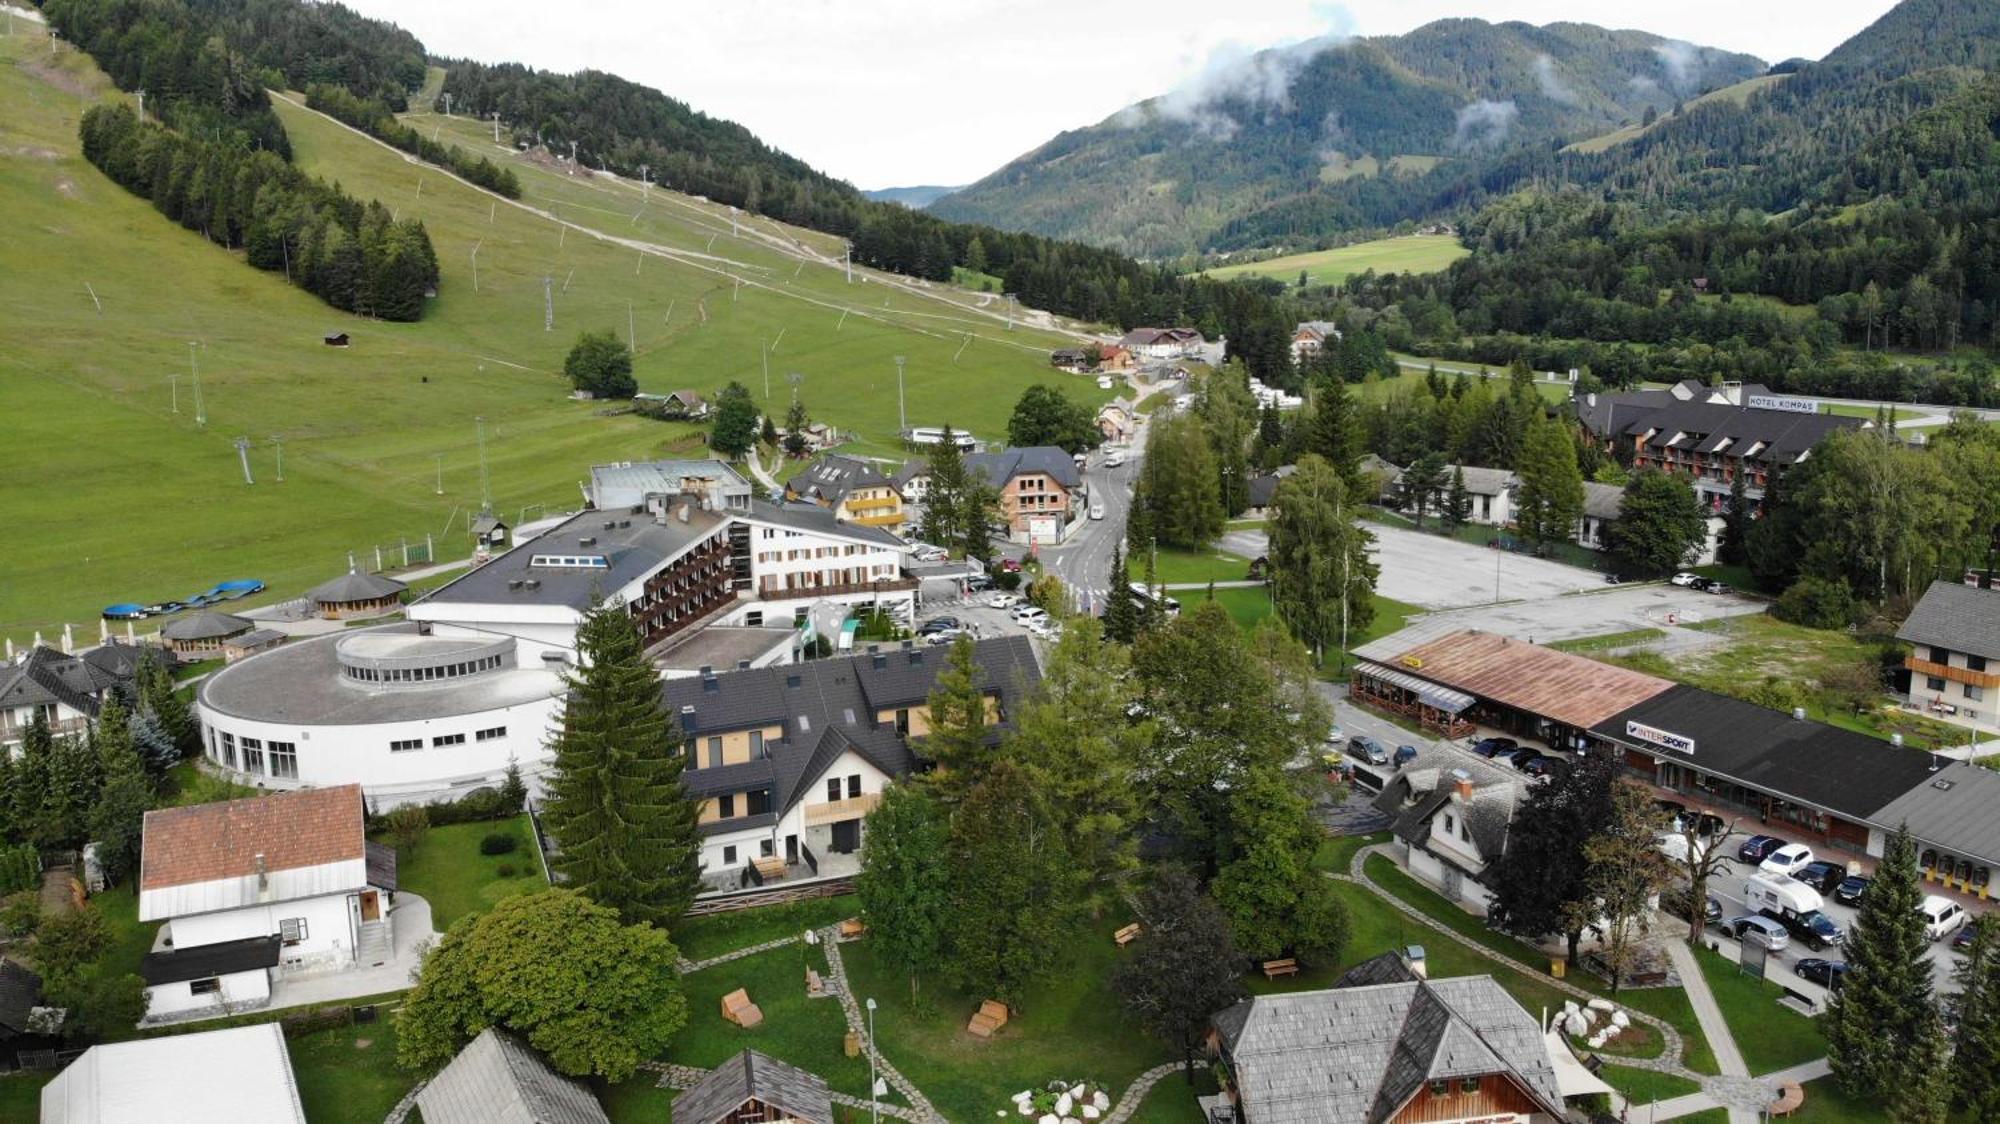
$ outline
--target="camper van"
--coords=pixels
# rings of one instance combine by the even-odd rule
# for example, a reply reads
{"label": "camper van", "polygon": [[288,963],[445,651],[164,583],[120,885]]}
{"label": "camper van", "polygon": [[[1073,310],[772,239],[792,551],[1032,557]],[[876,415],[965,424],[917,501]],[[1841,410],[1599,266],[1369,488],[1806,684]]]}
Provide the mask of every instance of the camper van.
{"label": "camper van", "polygon": [[1753,910],[1777,913],[1788,910],[1796,914],[1802,914],[1821,909],[1823,904],[1822,896],[1809,886],[1787,875],[1752,875],[1746,882],[1743,891],[1744,902]]}

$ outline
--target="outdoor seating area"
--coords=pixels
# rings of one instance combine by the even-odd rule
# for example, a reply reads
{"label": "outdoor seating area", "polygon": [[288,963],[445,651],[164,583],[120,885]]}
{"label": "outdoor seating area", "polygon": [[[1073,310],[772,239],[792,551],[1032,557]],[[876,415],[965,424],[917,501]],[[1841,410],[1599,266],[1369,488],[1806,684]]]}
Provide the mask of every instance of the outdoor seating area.
{"label": "outdoor seating area", "polygon": [[1142,929],[1138,923],[1134,922],[1119,929],[1114,933],[1114,941],[1117,946],[1124,947],[1141,935]]}
{"label": "outdoor seating area", "polygon": [[967,1026],[968,1031],[981,1038],[990,1038],[995,1031],[1006,1024],[1010,1015],[1009,1008],[1003,1003],[991,999],[984,1001]]}
{"label": "outdoor seating area", "polygon": [[1274,980],[1278,978],[1296,975],[1299,971],[1299,966],[1296,960],[1291,958],[1285,958],[1265,961],[1260,966],[1265,978]]}
{"label": "outdoor seating area", "polygon": [[1803,1087],[1800,1083],[1787,1081],[1779,1086],[1780,1095],[1769,1108],[1768,1115],[1773,1118],[1791,1116],[1804,1105],[1805,1095]]}
{"label": "outdoor seating area", "polygon": [[754,1028],[763,1022],[762,1010],[750,1000],[746,990],[739,988],[721,998],[721,1013],[724,1020],[746,1029]]}

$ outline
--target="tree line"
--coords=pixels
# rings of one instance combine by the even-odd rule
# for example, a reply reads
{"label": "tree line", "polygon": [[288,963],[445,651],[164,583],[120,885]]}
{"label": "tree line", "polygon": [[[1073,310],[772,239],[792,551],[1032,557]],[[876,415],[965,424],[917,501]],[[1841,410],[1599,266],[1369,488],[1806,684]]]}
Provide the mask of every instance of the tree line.
{"label": "tree line", "polygon": [[203,141],[137,118],[127,106],[94,106],[84,114],[80,129],[84,156],[111,179],[153,204],[163,215],[225,248],[244,250],[248,263],[263,270],[285,272],[287,279],[340,309],[387,320],[414,321],[423,315],[426,298],[438,284],[439,272],[433,247],[420,219],[395,220],[379,202],[363,203],[334,186],[309,176],[271,153],[215,141]]}
{"label": "tree line", "polygon": [[448,170],[471,183],[511,199],[518,199],[522,193],[518,178],[512,169],[499,166],[485,156],[475,156],[455,145],[444,145],[397,121],[390,105],[380,99],[358,97],[344,88],[324,83],[315,83],[306,88],[307,105],[371,135],[395,147]]}

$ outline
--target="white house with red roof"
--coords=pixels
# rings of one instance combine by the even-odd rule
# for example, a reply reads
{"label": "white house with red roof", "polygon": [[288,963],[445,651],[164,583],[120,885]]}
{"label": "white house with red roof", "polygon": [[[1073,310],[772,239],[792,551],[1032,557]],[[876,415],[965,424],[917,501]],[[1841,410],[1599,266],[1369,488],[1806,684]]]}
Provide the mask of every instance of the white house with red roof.
{"label": "white house with red roof", "polygon": [[148,1022],[168,1021],[253,1008],[269,1003],[273,976],[335,972],[388,960],[393,944],[388,911],[396,883],[394,850],[366,841],[364,797],[358,784],[147,812],[145,819],[138,906],[141,922],[165,921],[140,970],[149,992]]}

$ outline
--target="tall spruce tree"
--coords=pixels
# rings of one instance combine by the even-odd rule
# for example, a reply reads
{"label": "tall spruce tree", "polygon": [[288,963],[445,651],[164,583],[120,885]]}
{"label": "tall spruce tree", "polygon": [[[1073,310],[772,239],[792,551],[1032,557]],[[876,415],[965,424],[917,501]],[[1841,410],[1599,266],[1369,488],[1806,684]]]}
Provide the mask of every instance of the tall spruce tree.
{"label": "tall spruce tree", "polygon": [[1466,483],[1462,465],[1453,465],[1450,480],[1440,504],[1440,518],[1448,530],[1454,530],[1466,524],[1470,517],[1473,505]]}
{"label": "tall spruce tree", "polygon": [[968,993],[995,997],[1017,1008],[1028,988],[1052,973],[1065,949],[1081,903],[1081,878],[1069,855],[1049,801],[1024,768],[1004,760],[993,766],[968,792],[951,819],[952,910],[947,914],[949,958],[945,966]]}
{"label": "tall spruce tree", "polygon": [[1365,433],[1357,404],[1344,380],[1333,378],[1321,382],[1315,395],[1313,414],[1306,432],[1306,451],[1318,454],[1332,465],[1352,494],[1361,494],[1359,459],[1365,447]]}
{"label": "tall spruce tree", "polygon": [[1737,471],[1732,475],[1730,495],[1724,517],[1724,526],[1717,548],[1717,560],[1723,564],[1739,565],[1747,563],[1749,527],[1753,520],[1753,511],[1747,496],[1747,475],[1742,471]]}
{"label": "tall spruce tree", "polygon": [[941,441],[928,453],[929,474],[921,533],[925,541],[948,550],[964,550],[963,522],[969,481],[962,454],[951,426],[946,424]]}
{"label": "tall spruce tree", "polygon": [[679,918],[700,888],[698,810],[683,782],[684,759],[679,736],[664,707],[657,673],[645,658],[636,624],[620,603],[595,604],[585,614],[578,630],[579,666],[570,672],[562,727],[553,740],[554,765],[548,780],[544,819],[560,848],[556,864],[572,888],[617,911],[627,923],[649,922],[664,927]]}
{"label": "tall spruce tree", "polygon": [[953,643],[927,700],[928,728],[922,751],[937,767],[926,779],[943,802],[954,805],[989,771],[997,756],[995,747],[988,744],[987,699],[980,689],[980,671],[975,660],[975,645],[970,636],[961,634]]}
{"label": "tall spruce tree", "polygon": [[1956,971],[1959,1023],[1953,1072],[1955,1078],[1954,1103],[1976,1120],[2000,1120],[2000,920],[1986,914],[1974,922],[1972,942]]}
{"label": "tall spruce tree", "polygon": [[1842,988],[1836,991],[1821,1024],[1829,1045],[1829,1060],[1833,1074],[1850,1094],[1887,1104],[1910,1086],[1922,1084],[1923,1075],[1912,1067],[1923,1052],[1917,1048],[1937,1034],[1938,1015],[1932,995],[1931,946],[1920,909],[1924,894],[1918,871],[1915,841],[1904,826],[1891,837],[1843,947],[1848,968]]}
{"label": "tall spruce tree", "polygon": [[1105,605],[1102,618],[1105,638],[1128,645],[1136,639],[1140,623],[1140,613],[1130,586],[1125,556],[1122,546],[1114,546]]}
{"label": "tall spruce tree", "polygon": [[137,868],[144,815],[152,803],[153,786],[133,739],[129,714],[114,694],[108,696],[100,712],[96,739],[103,781],[87,819],[88,834],[99,844],[99,858],[108,879],[115,884]]}

